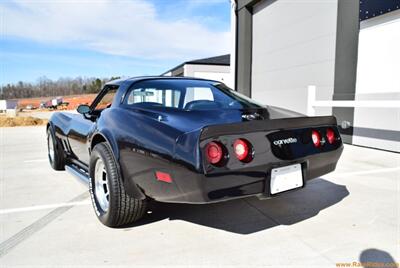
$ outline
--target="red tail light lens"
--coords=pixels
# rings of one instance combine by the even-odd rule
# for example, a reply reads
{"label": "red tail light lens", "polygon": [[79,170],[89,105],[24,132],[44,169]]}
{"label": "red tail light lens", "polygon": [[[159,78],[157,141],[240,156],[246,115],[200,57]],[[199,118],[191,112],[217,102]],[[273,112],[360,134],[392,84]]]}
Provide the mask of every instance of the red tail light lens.
{"label": "red tail light lens", "polygon": [[317,147],[317,148],[321,146],[321,137],[319,132],[315,130],[313,130],[312,133],[312,140],[315,147]]}
{"label": "red tail light lens", "polygon": [[215,165],[216,164],[220,163],[223,157],[223,150],[222,145],[217,142],[211,142],[207,144],[206,149],[206,155],[208,162]]}
{"label": "red tail light lens", "polygon": [[164,172],[158,171],[156,171],[156,179],[159,181],[163,181],[168,183],[172,183],[172,179],[170,175],[170,174]]}
{"label": "red tail light lens", "polygon": [[332,128],[328,128],[326,132],[326,137],[329,144],[333,144],[334,143],[336,138],[335,135],[335,134]]}
{"label": "red tail light lens", "polygon": [[252,156],[251,152],[252,148],[251,144],[247,141],[243,139],[237,139],[234,143],[234,151],[237,158],[239,160],[243,162],[249,162],[252,160]]}

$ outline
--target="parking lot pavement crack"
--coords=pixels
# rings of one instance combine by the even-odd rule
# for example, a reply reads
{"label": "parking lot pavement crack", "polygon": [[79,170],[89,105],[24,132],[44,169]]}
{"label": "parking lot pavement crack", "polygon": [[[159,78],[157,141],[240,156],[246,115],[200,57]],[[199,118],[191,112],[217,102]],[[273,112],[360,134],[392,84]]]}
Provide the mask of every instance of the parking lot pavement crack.
{"label": "parking lot pavement crack", "polygon": [[[0,244],[0,258],[7,254],[9,252],[15,247],[22,242],[27,239],[53,221],[58,217],[73,207],[75,206],[73,205],[69,206],[61,207],[55,209],[23,229],[11,237]],[[89,192],[85,192],[68,201],[73,202],[81,201],[89,197]]]}

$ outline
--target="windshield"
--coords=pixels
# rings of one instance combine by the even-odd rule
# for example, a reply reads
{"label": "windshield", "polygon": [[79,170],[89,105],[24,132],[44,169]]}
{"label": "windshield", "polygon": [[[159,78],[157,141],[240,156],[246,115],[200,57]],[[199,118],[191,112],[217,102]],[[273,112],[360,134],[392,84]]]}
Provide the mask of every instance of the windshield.
{"label": "windshield", "polygon": [[176,79],[161,79],[159,80],[149,80],[136,83],[128,93],[124,101],[125,104],[132,107],[166,107],[189,111],[196,110],[231,109],[246,109],[263,108],[264,106],[237,92],[229,88],[223,84],[204,80]]}

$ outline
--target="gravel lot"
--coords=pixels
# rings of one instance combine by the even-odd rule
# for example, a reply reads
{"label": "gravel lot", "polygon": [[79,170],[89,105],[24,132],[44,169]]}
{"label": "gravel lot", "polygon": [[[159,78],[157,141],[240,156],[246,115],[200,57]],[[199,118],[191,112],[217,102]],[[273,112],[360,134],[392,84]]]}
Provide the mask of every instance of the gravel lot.
{"label": "gravel lot", "polygon": [[37,266],[99,266],[103,265],[120,266],[182,266],[204,266],[208,267],[227,266],[256,267],[260,266],[323,267],[336,267],[336,263],[369,262],[400,262],[400,154],[346,145],[336,172],[309,182],[306,188],[275,199],[260,201],[256,197],[209,205],[190,205],[156,204],[144,220],[135,225],[122,229],[111,229],[104,226],[97,220],[90,204],[86,187],[66,172],[54,172],[47,162],[45,127],[17,127],[13,128],[0,128],[0,266],[11,267],[20,265]]}

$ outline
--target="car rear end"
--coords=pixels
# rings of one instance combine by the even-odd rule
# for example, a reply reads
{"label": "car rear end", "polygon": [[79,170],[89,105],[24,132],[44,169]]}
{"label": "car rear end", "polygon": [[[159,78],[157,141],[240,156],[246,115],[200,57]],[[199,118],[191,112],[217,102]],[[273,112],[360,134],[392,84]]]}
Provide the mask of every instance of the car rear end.
{"label": "car rear end", "polygon": [[[342,141],[336,125],[336,119],[332,117],[303,117],[271,120],[253,121],[229,125],[211,126],[203,129],[200,139],[202,165],[206,180],[222,180],[230,187],[218,186],[222,189],[206,189],[209,193],[214,192],[214,197],[237,196],[249,194],[256,194],[266,197],[271,197],[292,190],[305,187],[307,180],[321,176],[334,170],[343,149]],[[252,191],[247,191],[242,188],[253,188]],[[217,190],[221,195],[215,195]]]}
{"label": "car rear end", "polygon": [[[289,191],[305,187],[307,180],[326,174],[334,170],[343,148],[335,117],[305,117],[301,114],[275,107],[261,105],[218,82],[202,80],[182,80],[159,81],[137,86],[138,93],[143,94],[143,88],[149,88],[149,101],[133,105],[145,110],[140,116],[152,114],[152,132],[154,127],[160,135],[143,144],[144,150],[130,150],[122,154],[123,170],[127,170],[125,177],[143,191],[143,195],[164,202],[199,203],[216,202],[254,195],[270,197]],[[171,107],[161,104],[154,105],[150,97],[164,94],[151,93],[154,88],[161,92],[174,88],[176,96],[181,96]],[[140,140],[148,140],[146,136]]]}
{"label": "car rear end", "polygon": [[[336,119],[332,117],[305,117],[303,118],[293,118],[269,120],[261,120],[229,124],[209,126],[202,129],[198,141],[199,149],[192,152],[198,154],[199,162],[198,171],[184,165],[166,166],[161,170],[168,176],[168,183],[163,184],[163,189],[159,189],[156,193],[161,193],[155,199],[159,201],[186,203],[203,203],[216,202],[256,195],[261,198],[270,198],[287,192],[306,187],[307,181],[333,171],[344,147],[336,125]],[[161,176],[158,181],[164,180]]]}

